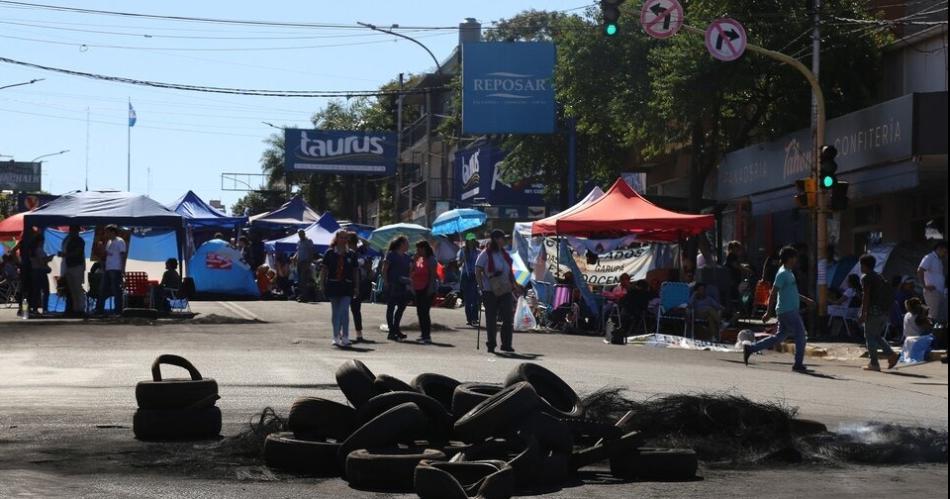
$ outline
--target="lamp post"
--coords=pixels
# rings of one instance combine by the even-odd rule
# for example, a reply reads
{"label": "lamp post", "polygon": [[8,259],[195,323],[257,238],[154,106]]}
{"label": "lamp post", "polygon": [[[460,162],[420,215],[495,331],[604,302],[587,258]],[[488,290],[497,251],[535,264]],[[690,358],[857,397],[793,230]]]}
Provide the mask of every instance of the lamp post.
{"label": "lamp post", "polygon": [[[40,162],[42,165],[41,159],[53,156],[61,155],[69,152],[69,149],[65,149],[60,151],[41,155],[34,158],[30,163],[35,163]],[[52,185],[50,185],[50,190],[52,190]]]}
{"label": "lamp post", "polygon": [[358,25],[366,27],[366,28],[384,33],[397,37],[402,38],[414,43],[424,49],[429,55],[435,63],[435,70],[437,74],[440,74],[440,63],[432,51],[425,45],[416,39],[408,36],[404,34],[393,31],[393,29],[398,29],[399,25],[392,25],[389,29],[381,28],[375,25],[361,22],[357,22]]}

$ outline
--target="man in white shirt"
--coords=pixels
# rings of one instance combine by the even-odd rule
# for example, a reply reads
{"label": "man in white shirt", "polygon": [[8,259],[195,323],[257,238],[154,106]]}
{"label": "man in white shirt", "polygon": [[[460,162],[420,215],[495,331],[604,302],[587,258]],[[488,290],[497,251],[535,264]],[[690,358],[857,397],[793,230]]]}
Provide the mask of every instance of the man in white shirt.
{"label": "man in white shirt", "polygon": [[947,255],[947,243],[943,239],[935,243],[933,252],[923,257],[918,267],[917,273],[919,281],[923,284],[924,299],[929,309],[929,318],[936,322],[940,316],[945,296],[945,275],[943,261]]}
{"label": "man in white shirt", "polygon": [[100,315],[104,313],[104,307],[106,299],[111,296],[114,298],[114,312],[120,315],[122,311],[122,300],[121,285],[127,257],[127,246],[124,240],[118,236],[118,228],[114,225],[110,225],[105,228],[107,238],[104,271],[100,285],[99,295],[96,306],[96,313]]}

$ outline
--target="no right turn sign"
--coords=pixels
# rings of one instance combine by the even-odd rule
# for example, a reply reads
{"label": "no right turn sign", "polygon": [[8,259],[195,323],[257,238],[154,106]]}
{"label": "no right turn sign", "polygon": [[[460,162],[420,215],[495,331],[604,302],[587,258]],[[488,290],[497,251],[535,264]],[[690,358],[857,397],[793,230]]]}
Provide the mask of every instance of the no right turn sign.
{"label": "no right turn sign", "polygon": [[705,41],[707,49],[714,58],[724,61],[732,61],[737,59],[742,56],[746,48],[747,42],[747,36],[745,30],[739,22],[732,19],[725,18],[713,21],[705,31]]}

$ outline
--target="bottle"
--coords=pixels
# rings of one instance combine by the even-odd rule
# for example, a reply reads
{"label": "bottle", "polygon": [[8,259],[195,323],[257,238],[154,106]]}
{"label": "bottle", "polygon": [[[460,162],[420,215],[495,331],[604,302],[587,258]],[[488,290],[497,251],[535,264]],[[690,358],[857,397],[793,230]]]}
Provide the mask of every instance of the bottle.
{"label": "bottle", "polygon": [[29,319],[29,307],[25,300],[21,300],[20,305],[19,315],[21,320],[24,320]]}

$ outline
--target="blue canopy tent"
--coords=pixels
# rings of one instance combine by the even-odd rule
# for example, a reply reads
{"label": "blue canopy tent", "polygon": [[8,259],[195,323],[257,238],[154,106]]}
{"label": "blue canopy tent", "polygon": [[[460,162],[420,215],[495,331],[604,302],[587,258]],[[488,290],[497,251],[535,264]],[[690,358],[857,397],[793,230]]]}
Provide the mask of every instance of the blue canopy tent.
{"label": "blue canopy tent", "polygon": [[[314,242],[316,251],[321,253],[328,249],[332,240],[334,233],[340,229],[340,226],[331,214],[328,212],[322,215],[319,219],[304,230],[308,238]],[[296,232],[286,237],[264,242],[266,253],[291,253],[295,252],[300,238]]]}
{"label": "blue canopy tent", "polygon": [[301,196],[297,195],[279,208],[273,211],[267,213],[255,215],[249,218],[252,228],[259,229],[304,228],[307,228],[319,220],[320,215],[315,211],[305,202]]}
{"label": "blue canopy tent", "polygon": [[189,268],[195,283],[195,288],[198,293],[217,295],[259,297],[260,293],[256,283],[254,273],[249,264],[242,259],[242,254],[237,250],[233,248],[225,241],[218,239],[213,239],[206,242],[199,247],[189,261]]}
{"label": "blue canopy tent", "polygon": [[197,194],[190,190],[173,203],[167,206],[170,210],[174,211],[183,217],[185,226],[194,229],[238,230],[248,221],[248,217],[231,217],[204,202]]}

